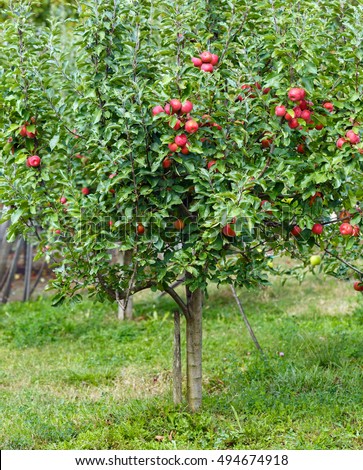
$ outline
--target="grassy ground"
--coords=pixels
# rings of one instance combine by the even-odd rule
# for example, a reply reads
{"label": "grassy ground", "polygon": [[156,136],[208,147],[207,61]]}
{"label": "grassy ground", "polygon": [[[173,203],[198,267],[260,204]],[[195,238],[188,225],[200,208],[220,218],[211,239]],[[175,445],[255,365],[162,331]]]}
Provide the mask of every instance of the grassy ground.
{"label": "grassy ground", "polygon": [[266,352],[267,360],[262,360],[253,346],[227,289],[212,289],[205,308],[204,361],[204,396],[203,411],[191,416],[184,406],[174,409],[171,399],[172,312],[174,307],[169,299],[158,300],[149,293],[138,298],[136,304],[137,321],[121,323],[116,320],[113,306],[85,302],[71,308],[52,308],[46,299],[27,304],[14,303],[0,308],[0,447],[4,449],[336,449],[363,449],[363,304],[359,295],[353,291],[350,284],[319,280],[314,277],[300,286],[292,280],[282,288],[279,284],[257,292],[241,290],[241,296],[257,336]]}

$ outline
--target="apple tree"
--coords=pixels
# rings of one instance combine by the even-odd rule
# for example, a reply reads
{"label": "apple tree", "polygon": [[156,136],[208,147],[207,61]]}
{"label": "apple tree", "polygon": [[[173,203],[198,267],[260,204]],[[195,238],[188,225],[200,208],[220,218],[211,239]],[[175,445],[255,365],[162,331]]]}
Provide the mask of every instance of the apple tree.
{"label": "apple tree", "polygon": [[[123,301],[143,289],[167,291],[186,318],[187,358],[187,395],[191,411],[201,406],[202,384],[202,318],[203,296],[209,283],[251,287],[268,283],[268,273],[281,274],[268,260],[270,254],[300,259],[303,273],[315,268],[339,278],[350,272],[356,277],[355,290],[362,290],[360,223],[361,217],[363,145],[360,140],[362,114],[363,7],[359,1],[328,0],[298,2],[227,0],[156,0],[79,0],[74,14],[77,20],[68,26],[54,18],[42,29],[26,21],[33,12],[31,3],[13,2],[3,27],[0,50],[1,132],[0,200],[10,208],[4,218],[11,220],[10,238],[23,233],[54,261],[56,277],[52,285],[58,292],[54,303],[59,303],[67,296],[76,299],[86,290],[96,298]],[[129,264],[112,263],[110,251],[116,248],[131,254]],[[182,280],[186,293],[185,297],[172,287],[175,280]]]}

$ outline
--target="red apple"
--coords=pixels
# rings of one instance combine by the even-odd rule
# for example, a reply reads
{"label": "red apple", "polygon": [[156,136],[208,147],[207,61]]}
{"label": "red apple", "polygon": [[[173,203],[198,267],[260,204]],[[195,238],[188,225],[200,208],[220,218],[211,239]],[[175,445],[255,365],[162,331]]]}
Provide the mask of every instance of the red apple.
{"label": "red apple", "polygon": [[353,234],[353,226],[349,223],[342,223],[339,228],[340,232],[343,236],[349,236]]}
{"label": "red apple", "polygon": [[292,119],[288,122],[288,124],[291,129],[295,129],[295,128],[299,127],[299,121],[298,123],[297,119],[294,118]]}
{"label": "red apple", "polygon": [[272,139],[265,139],[261,140],[261,146],[264,148],[269,148],[271,145],[273,141]]}
{"label": "red apple", "polygon": [[345,142],[346,144],[347,140],[345,138],[341,137],[337,140],[336,144],[337,148],[341,149],[344,144]]}
{"label": "red apple", "polygon": [[90,191],[89,188],[85,187],[84,186],[81,190],[82,194],[84,195],[88,195]]}
{"label": "red apple", "polygon": [[32,167],[39,167],[41,163],[41,160],[39,156],[35,155],[27,158],[27,166]]}
{"label": "red apple", "polygon": [[36,135],[35,133],[28,131],[26,131],[26,136],[29,138],[34,139]]}
{"label": "red apple", "polygon": [[175,144],[179,147],[182,147],[186,145],[187,141],[187,136],[184,134],[179,134],[181,135],[177,135],[174,140]]}
{"label": "red apple", "polygon": [[145,228],[142,223],[139,223],[137,226],[137,234],[140,235],[144,234],[145,230]]}
{"label": "red apple", "polygon": [[168,169],[170,168],[172,164],[172,160],[169,158],[167,157],[163,160],[162,165],[164,169]]}
{"label": "red apple", "polygon": [[296,147],[298,148],[296,149],[298,153],[303,154],[305,153],[305,148],[304,144],[300,144]]}
{"label": "red apple", "polygon": [[267,87],[268,88],[264,88],[262,91],[262,93],[266,95],[267,94],[271,91],[271,88]]}
{"label": "red apple", "polygon": [[181,149],[181,153],[185,155],[188,155],[189,154],[189,150],[187,146],[188,145],[183,146]]}
{"label": "red apple", "polygon": [[195,67],[196,67],[200,68],[203,62],[200,58],[191,57],[193,58],[191,59]]}
{"label": "red apple", "polygon": [[172,152],[176,152],[178,150],[178,146],[174,141],[173,143],[169,143],[168,146],[169,150]]}
{"label": "red apple", "polygon": [[217,65],[218,63],[219,58],[218,55],[214,54],[212,54],[212,58],[211,63],[213,66]]}
{"label": "red apple", "polygon": [[353,289],[360,292],[363,291],[363,282],[359,281],[355,281],[353,287],[355,288]]}
{"label": "red apple", "polygon": [[183,221],[184,220],[178,219],[173,223],[175,224],[173,224],[176,229],[180,231],[185,227],[185,225]]}
{"label": "red apple", "polygon": [[360,234],[360,227],[358,225],[354,225],[353,227],[353,231],[352,234],[354,237],[358,237]]}
{"label": "red apple", "polygon": [[298,103],[299,106],[302,111],[308,108],[308,103],[307,101],[303,99],[304,100],[300,100]]}
{"label": "red apple", "polygon": [[293,108],[294,113],[294,117],[296,118],[300,118],[302,116],[302,112],[303,112],[299,106],[297,106]]}
{"label": "red apple", "polygon": [[[174,130],[179,130],[181,126],[181,121],[178,119],[173,127]],[[171,126],[170,122],[169,125]]]}
{"label": "red apple", "polygon": [[346,132],[346,136],[352,145],[356,144],[360,142],[360,136],[353,131],[354,130],[350,130]]}
{"label": "red apple", "polygon": [[167,103],[164,108],[165,113],[168,115],[170,115],[172,110],[171,111],[171,107],[169,103]]}
{"label": "red apple", "polygon": [[218,162],[215,160],[210,160],[209,162],[208,160],[207,166],[208,170],[214,165]]}
{"label": "red apple", "polygon": [[236,236],[236,232],[234,231],[230,225],[231,224],[227,224],[227,225],[223,227],[222,232],[225,236],[230,237],[234,237]]}
{"label": "red apple", "polygon": [[190,101],[186,100],[182,105],[181,110],[182,113],[190,113],[193,109],[193,105]]}
{"label": "red apple", "polygon": [[301,234],[302,230],[300,227],[301,226],[295,225],[291,230],[291,232],[290,232],[294,237],[298,237]]}
{"label": "red apple", "polygon": [[27,129],[25,125],[21,127],[19,132],[20,136],[25,137],[27,136]]}
{"label": "red apple", "polygon": [[213,57],[211,53],[207,51],[205,51],[200,54],[200,57],[204,64],[205,63],[211,63],[213,59]]}
{"label": "red apple", "polygon": [[314,233],[316,235],[321,235],[323,231],[324,228],[322,224],[318,223],[315,223],[312,228],[312,233]]}
{"label": "red apple", "polygon": [[182,105],[182,103],[177,99],[172,99],[170,102],[170,106],[172,110],[173,113],[177,112],[181,109]]}
{"label": "red apple", "polygon": [[289,90],[288,94],[288,98],[292,101],[296,101],[303,100],[305,97],[306,93],[304,89],[300,88],[293,88]]}
{"label": "red apple", "polygon": [[202,71],[212,73],[214,69],[213,65],[210,63],[203,63],[201,67],[201,69]]}
{"label": "red apple", "polygon": [[198,129],[199,128],[198,124],[195,120],[191,119],[185,123],[185,131],[191,134],[195,133]]}
{"label": "red apple", "polygon": [[66,204],[67,201],[66,196],[65,198],[64,196],[60,198],[60,203],[62,204]]}
{"label": "red apple", "polygon": [[285,106],[281,105],[275,107],[275,115],[281,117],[285,116],[286,112],[286,110]]}
{"label": "red apple", "polygon": [[155,116],[161,113],[164,113],[164,108],[162,106],[158,105],[159,106],[155,106],[152,110],[153,117],[154,116]]}
{"label": "red apple", "polygon": [[286,112],[285,116],[284,116],[287,121],[291,121],[293,118],[293,116],[291,114],[287,113]]}
{"label": "red apple", "polygon": [[334,109],[334,105],[330,102],[325,102],[324,104],[323,102],[323,107],[329,111],[330,112],[332,112]]}
{"label": "red apple", "polygon": [[311,117],[311,111],[310,111],[306,109],[301,112],[301,118],[305,120],[306,121],[310,121]]}
{"label": "red apple", "polygon": [[324,124],[317,124],[315,127],[316,130],[322,130],[324,126],[322,125]]}

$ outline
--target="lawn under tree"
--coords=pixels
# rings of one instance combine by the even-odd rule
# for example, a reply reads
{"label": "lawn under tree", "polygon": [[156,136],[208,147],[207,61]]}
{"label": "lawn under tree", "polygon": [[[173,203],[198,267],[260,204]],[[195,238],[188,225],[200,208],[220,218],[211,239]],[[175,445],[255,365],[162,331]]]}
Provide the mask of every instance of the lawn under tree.
{"label": "lawn under tree", "polygon": [[313,277],[301,284],[291,280],[283,288],[279,281],[265,289],[239,292],[255,332],[265,352],[264,360],[252,343],[228,289],[211,288],[209,298],[205,301],[204,362],[203,390],[205,398],[202,411],[191,415],[184,404],[175,408],[172,399],[172,371],[173,303],[167,298],[158,299],[152,292],[143,294],[135,300],[136,321],[122,322],[117,320],[114,306],[84,302],[70,308],[63,306],[56,308],[45,298],[32,303],[12,303],[0,309],[0,447],[10,449],[308,449],[361,449],[363,445],[363,305],[360,293],[352,294],[349,283],[323,280]]}

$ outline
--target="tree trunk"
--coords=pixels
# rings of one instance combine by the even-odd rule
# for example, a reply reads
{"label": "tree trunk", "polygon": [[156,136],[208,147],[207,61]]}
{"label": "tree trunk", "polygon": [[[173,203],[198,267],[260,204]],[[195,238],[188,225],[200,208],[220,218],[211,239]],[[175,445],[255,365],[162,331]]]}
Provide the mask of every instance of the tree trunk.
{"label": "tree trunk", "polygon": [[7,229],[11,223],[8,221],[1,225],[0,226],[0,284],[4,283],[5,278],[8,259],[8,258],[10,251],[12,245],[6,241],[6,235]]}
{"label": "tree trunk", "polygon": [[174,349],[173,372],[173,400],[175,405],[179,405],[182,401],[182,374],[181,353],[180,330],[180,314],[177,309],[174,313]]}
{"label": "tree trunk", "polygon": [[24,244],[25,250],[25,254],[24,258],[25,262],[24,283],[23,301],[27,301],[30,299],[31,285],[31,278],[33,259],[33,249],[30,243],[26,243]]}
{"label": "tree trunk", "polygon": [[[118,320],[133,319],[133,300],[131,295],[127,299],[118,301]],[[132,250],[128,250],[120,254],[120,264],[126,265],[130,265],[132,261]]]}
{"label": "tree trunk", "polygon": [[187,295],[187,302],[188,314],[186,317],[186,332],[187,354],[187,394],[188,406],[193,413],[201,407],[202,399],[202,311],[203,293],[201,289],[198,289],[192,292],[187,287],[186,291]]}
{"label": "tree trunk", "polygon": [[19,238],[12,262],[10,268],[9,272],[7,276],[6,282],[4,286],[3,295],[1,299],[0,297],[0,302],[3,303],[7,303],[8,300],[10,295],[11,290],[11,286],[16,272],[17,268],[18,261],[22,250],[23,244],[24,242],[22,238]]}

